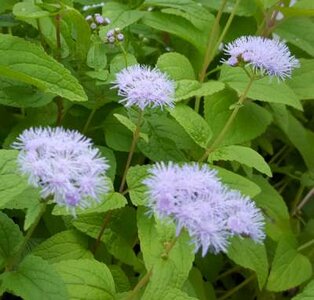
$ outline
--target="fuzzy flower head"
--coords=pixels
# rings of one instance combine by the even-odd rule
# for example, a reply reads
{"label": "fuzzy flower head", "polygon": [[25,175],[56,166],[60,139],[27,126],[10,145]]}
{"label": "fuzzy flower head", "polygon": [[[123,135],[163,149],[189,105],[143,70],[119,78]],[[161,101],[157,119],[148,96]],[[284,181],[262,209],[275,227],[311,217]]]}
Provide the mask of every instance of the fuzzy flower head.
{"label": "fuzzy flower head", "polygon": [[142,182],[148,187],[148,205],[150,214],[154,214],[159,218],[173,219],[176,224],[178,236],[183,228],[187,230],[195,247],[195,251],[201,248],[203,257],[209,251],[214,253],[223,252],[227,252],[230,237],[237,235],[243,237],[248,237],[257,242],[262,242],[265,237],[264,230],[264,219],[262,214],[253,201],[247,197],[242,196],[239,192],[230,189],[220,182],[216,171],[211,169],[206,165],[199,166],[197,163],[179,165],[171,162],[167,164],[163,163],[158,163],[149,169],[149,177]]}
{"label": "fuzzy flower head", "polygon": [[31,128],[23,131],[13,145],[13,148],[20,150],[18,157],[18,163],[21,173],[28,176],[29,182],[32,186],[40,188],[42,198],[52,197],[57,204],[65,206],[74,214],[77,207],[86,208],[90,206],[93,200],[98,201],[100,196],[109,190],[104,177],[105,173],[109,167],[105,159],[100,157],[99,149],[93,148],[91,140],[78,132],[73,130],[66,130],[60,127],[55,128]]}
{"label": "fuzzy flower head", "polygon": [[148,66],[135,65],[126,68],[116,74],[116,80],[114,88],[118,88],[118,94],[124,98],[119,102],[124,104],[127,107],[136,106],[143,110],[147,107],[162,107],[166,106],[170,107],[174,107],[175,89],[175,85],[173,81],[169,79],[166,74],[155,68],[153,69]]}
{"label": "fuzzy flower head", "polygon": [[292,70],[299,66],[299,61],[293,56],[285,43],[276,39],[271,39],[255,36],[243,36],[226,45],[223,52],[231,57],[224,62],[232,66],[235,66],[242,62],[252,67],[252,69],[256,72],[283,80],[287,77],[291,77]]}

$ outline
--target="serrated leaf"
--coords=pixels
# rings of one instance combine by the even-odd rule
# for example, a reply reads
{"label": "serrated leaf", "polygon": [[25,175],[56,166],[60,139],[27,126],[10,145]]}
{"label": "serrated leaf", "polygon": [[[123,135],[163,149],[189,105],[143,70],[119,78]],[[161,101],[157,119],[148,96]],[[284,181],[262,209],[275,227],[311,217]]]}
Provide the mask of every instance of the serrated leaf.
{"label": "serrated leaf", "polygon": [[266,174],[268,176],[273,176],[270,168],[264,159],[259,153],[252,149],[247,147],[236,145],[232,145],[230,146],[226,146],[218,148],[211,153],[208,158],[208,161],[211,162],[222,160],[223,161],[227,160],[228,161],[236,161],[240,163],[248,166],[254,168],[262,173]]}
{"label": "serrated leaf", "polygon": [[[261,79],[254,81],[251,87],[248,92],[248,98],[263,101],[275,103],[279,103],[291,106],[297,109],[302,110],[302,106],[297,96],[291,88],[283,82],[278,82],[274,79],[266,77]],[[227,84],[232,88],[237,91],[239,95],[243,93],[249,81],[249,79],[245,72],[240,68],[227,66],[223,66],[220,79]]]}
{"label": "serrated leaf", "polygon": [[24,198],[26,194],[28,198],[27,201],[38,201],[39,197],[38,191],[28,186],[27,179],[18,173],[18,168],[16,163],[18,151],[12,150],[5,150],[1,149],[0,152],[0,207],[2,208],[9,207],[11,201],[18,201]]}
{"label": "serrated leaf", "polygon": [[95,260],[87,259],[78,259],[76,260],[72,260],[62,261],[53,265],[56,270],[60,275],[65,283],[70,297],[70,299],[93,300],[97,299],[108,300],[115,300],[115,285],[110,271],[106,265]]}
{"label": "serrated leaf", "polygon": [[242,193],[251,197],[258,195],[261,191],[260,187],[253,182],[246,178],[240,175],[225,169],[217,166],[215,166],[211,167],[215,169],[218,171],[218,175],[221,179],[224,184],[233,189],[238,190]]}
{"label": "serrated leaf", "polygon": [[284,291],[295,287],[299,285],[304,282],[311,277],[312,273],[312,267],[310,262],[308,258],[298,252],[296,248],[296,243],[288,241],[284,236],[279,242],[275,254],[272,264],[270,273],[266,288],[270,291],[277,292]]}
{"label": "serrated leaf", "polygon": [[44,259],[50,263],[54,263],[65,260],[87,258],[91,259],[93,257],[92,253],[88,249],[88,238],[82,234],[76,231],[72,230],[60,232],[54,235],[43,242],[32,251],[32,255],[39,256]]}
{"label": "serrated leaf", "polygon": [[209,142],[212,136],[212,132],[209,126],[203,118],[191,108],[189,106],[182,104],[178,104],[172,109],[168,109],[171,115],[185,130],[194,141],[203,148],[207,148]]}
{"label": "serrated leaf", "polygon": [[91,46],[87,55],[87,65],[91,68],[95,69],[96,70],[100,70],[105,68],[107,64],[107,59],[105,45],[101,43],[96,43],[92,45]]}
{"label": "serrated leaf", "polygon": [[17,247],[22,241],[23,240],[23,236],[20,230],[18,225],[13,222],[7,215],[1,212],[0,213],[0,267],[3,267],[5,262],[14,254]]}
{"label": "serrated leaf", "polygon": [[262,289],[266,282],[268,274],[268,262],[267,258],[266,249],[264,245],[255,243],[253,240],[249,239],[236,237],[232,239],[232,241],[228,249],[227,256],[239,265],[243,267],[248,268],[256,272],[259,284],[259,288]]}
{"label": "serrated leaf", "polygon": [[76,78],[72,76],[70,72],[62,65],[45,53],[43,49],[38,46],[23,39],[9,35],[0,34],[0,65],[1,75],[19,81],[36,86],[37,88],[46,92],[55,94],[73,101],[87,101],[87,97],[82,87]]}
{"label": "serrated leaf", "polygon": [[[268,127],[272,120],[271,114],[264,108],[252,102],[246,102],[243,107],[241,107],[234,121],[226,135],[221,145],[237,144],[249,141],[261,135]],[[226,89],[205,98],[205,119],[209,124],[213,132],[213,139],[215,139],[226,123],[231,113],[230,106],[234,105],[237,102],[238,98],[235,92],[228,89]]]}
{"label": "serrated leaf", "polygon": [[65,285],[61,278],[54,268],[46,261],[39,257],[28,255],[19,265],[17,269],[10,272],[6,272],[1,275],[2,283],[2,289],[21,297],[25,300],[40,300],[44,299],[51,300],[69,300]]}
{"label": "serrated leaf", "polygon": [[158,59],[156,64],[159,69],[164,72],[168,74],[172,79],[176,80],[180,80],[187,79],[191,80],[195,79],[195,73],[192,66],[190,62],[184,55],[174,52],[170,53],[166,53],[160,56]]}
{"label": "serrated leaf", "polygon": [[175,97],[176,101],[179,101],[191,98],[192,97],[197,97],[208,96],[220,91],[223,90],[225,86],[224,83],[217,81],[210,81],[203,83],[193,80],[181,80],[177,82],[176,96]]}

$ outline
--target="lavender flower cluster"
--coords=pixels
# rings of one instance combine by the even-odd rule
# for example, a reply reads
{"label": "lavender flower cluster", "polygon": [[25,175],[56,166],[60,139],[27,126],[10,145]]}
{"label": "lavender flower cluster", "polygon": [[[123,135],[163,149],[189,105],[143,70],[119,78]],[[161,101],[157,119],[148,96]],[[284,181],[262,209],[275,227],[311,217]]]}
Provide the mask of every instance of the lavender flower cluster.
{"label": "lavender flower cluster", "polygon": [[143,110],[147,107],[159,107],[161,108],[165,106],[172,107],[174,106],[175,92],[175,84],[167,75],[156,68],[153,69],[148,66],[134,65],[124,69],[116,74],[116,79],[114,88],[118,88],[118,95],[124,97],[119,103],[123,103],[125,107],[130,107],[134,105]]}
{"label": "lavender flower cluster", "polygon": [[170,162],[167,164],[162,162],[156,164],[149,169],[150,176],[142,182],[148,187],[148,206],[150,209],[150,213],[154,213],[158,218],[165,219],[171,218],[175,220],[178,235],[184,227],[187,230],[195,246],[195,252],[202,247],[202,253],[203,257],[208,251],[215,253],[222,252],[226,252],[230,237],[235,236],[243,236],[252,238],[255,242],[262,242],[265,237],[264,228],[264,219],[261,212],[250,198],[242,195],[237,191],[231,190],[220,182],[216,171],[211,169],[206,165],[200,166],[196,163],[179,165]]}
{"label": "lavender flower cluster", "polygon": [[285,43],[276,39],[270,39],[262,37],[252,36],[243,36],[226,45],[224,49],[225,54],[229,55],[231,57],[224,62],[232,66],[236,66],[242,62],[251,66],[255,72],[259,72],[263,75],[265,74],[283,80],[288,77],[290,77],[293,69],[299,66],[299,62],[295,57],[291,55],[290,51]]}
{"label": "lavender flower cluster", "polygon": [[77,207],[86,208],[90,206],[93,200],[98,202],[102,194],[107,193],[109,188],[104,177],[105,173],[109,167],[105,159],[100,157],[99,149],[93,148],[91,140],[78,132],[73,130],[68,130],[59,127],[55,128],[33,128],[23,131],[12,146],[16,149],[20,150],[18,157],[18,163],[21,173],[28,176],[30,184],[35,187],[40,188],[42,199],[53,197],[54,202],[60,205],[65,206],[74,214]]}
{"label": "lavender flower cluster", "polygon": [[108,31],[106,35],[107,42],[111,44],[114,44],[118,42],[122,42],[124,40],[124,36],[121,32],[119,28],[115,28]]}
{"label": "lavender flower cluster", "polygon": [[99,29],[97,28],[101,25],[107,25],[111,23],[110,19],[106,17],[105,18],[101,15],[98,13],[93,14],[95,15],[90,15],[86,16],[85,20],[89,23],[91,29],[94,30]]}

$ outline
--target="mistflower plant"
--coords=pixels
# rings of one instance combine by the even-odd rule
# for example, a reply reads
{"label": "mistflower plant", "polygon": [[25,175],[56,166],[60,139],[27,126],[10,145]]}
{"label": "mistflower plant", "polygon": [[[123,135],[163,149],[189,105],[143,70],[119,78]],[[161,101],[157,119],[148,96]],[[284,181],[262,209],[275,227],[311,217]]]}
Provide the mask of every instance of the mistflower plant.
{"label": "mistflower plant", "polygon": [[293,69],[299,66],[299,61],[291,54],[289,49],[286,44],[278,39],[272,39],[256,36],[243,36],[228,44],[224,48],[224,53],[230,57],[224,61],[227,65],[236,66],[242,63],[249,65],[256,72],[283,80],[290,77]]}
{"label": "mistflower plant", "polygon": [[174,107],[175,91],[175,84],[167,75],[156,68],[152,68],[148,66],[134,65],[124,69],[116,74],[116,80],[113,88],[118,88],[118,94],[124,98],[120,102],[126,107],[136,106],[142,110],[148,107]]}
{"label": "mistflower plant", "polygon": [[93,201],[100,202],[100,196],[108,192],[109,189],[104,176],[109,167],[105,158],[101,157],[98,149],[94,148],[91,140],[74,130],[67,130],[60,127],[54,128],[32,128],[25,130],[18,136],[17,141],[13,143],[12,147],[19,150],[18,161],[19,171],[28,177],[29,184],[40,189],[41,197],[45,199],[53,198],[54,202],[67,208],[71,213],[75,214],[75,208],[85,208],[90,207]]}
{"label": "mistflower plant", "polygon": [[177,226],[177,236],[184,227],[191,237],[195,247],[195,251],[201,248],[203,257],[208,250],[214,253],[223,252],[227,252],[229,238],[234,235],[250,237],[257,242],[262,242],[265,236],[264,231],[264,219],[262,214],[253,201],[247,197],[242,196],[240,192],[230,189],[220,182],[216,171],[211,169],[206,165],[199,166],[197,163],[180,165],[170,162],[167,164],[161,162],[156,164],[149,169],[150,176],[142,182],[148,187],[148,200],[147,204],[150,214],[156,214],[157,218],[166,219],[173,218]]}

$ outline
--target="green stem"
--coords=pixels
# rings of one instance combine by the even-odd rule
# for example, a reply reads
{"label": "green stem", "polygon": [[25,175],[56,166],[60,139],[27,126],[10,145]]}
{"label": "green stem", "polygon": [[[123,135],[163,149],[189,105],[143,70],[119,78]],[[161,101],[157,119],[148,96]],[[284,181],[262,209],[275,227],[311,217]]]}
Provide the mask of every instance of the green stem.
{"label": "green stem", "polygon": [[83,129],[82,133],[85,134],[86,134],[86,133],[91,122],[97,110],[95,107],[90,113],[86,122]]}
{"label": "green stem", "polygon": [[308,242],[304,244],[299,247],[298,248],[298,249],[296,250],[301,251],[313,245],[314,245],[314,239],[313,239]]}
{"label": "green stem", "polygon": [[41,218],[45,212],[47,204],[46,200],[45,202],[42,202],[42,206],[40,212],[37,216],[34,222],[29,229],[26,234],[23,240],[16,251],[15,250],[14,256],[10,259],[8,264],[6,267],[6,271],[11,271],[19,261],[22,254],[27,244],[36,228],[39,223],[41,219]]}
{"label": "green stem", "polygon": [[295,214],[296,208],[297,206],[300,201],[301,198],[305,188],[305,186],[301,183],[299,187],[295,197],[292,203],[291,208],[291,216],[293,216],[294,212]]}
{"label": "green stem", "polygon": [[146,273],[144,277],[139,281],[135,287],[127,297],[126,300],[131,300],[135,299],[138,293],[141,289],[143,287],[148,283],[150,278],[152,274],[152,268],[150,271]]}
{"label": "green stem", "polygon": [[125,63],[125,67],[128,67],[127,54],[127,53],[122,44],[119,42],[119,45],[122,51]]}
{"label": "green stem", "polygon": [[136,146],[136,144],[139,138],[140,134],[140,128],[143,116],[143,112],[142,109],[139,113],[137,123],[136,128],[133,134],[133,137],[127,160],[126,164],[122,178],[119,190],[120,193],[122,193],[125,185],[126,180],[126,176],[131,163],[132,159]]}
{"label": "green stem", "polygon": [[97,237],[96,241],[91,250],[93,254],[95,254],[100,244],[102,236],[104,232],[106,227],[108,224],[110,220],[112,215],[112,211],[109,211],[104,218],[103,223],[102,223],[100,231]]}
{"label": "green stem", "polygon": [[300,203],[295,209],[292,214],[293,216],[297,214],[305,205],[311,198],[313,196],[314,192],[314,188],[312,188],[303,199]]}
{"label": "green stem", "polygon": [[253,83],[255,78],[252,76],[249,81],[244,91],[236,104],[234,109],[228,119],[223,128],[210,147],[205,151],[204,155],[200,158],[199,162],[200,162],[204,161],[213,150],[222,142],[234,121],[239,111],[242,106]]}
{"label": "green stem", "polygon": [[236,266],[222,273],[216,277],[216,281],[238,271],[241,269],[239,266]]}
{"label": "green stem", "polygon": [[235,287],[227,292],[221,297],[220,297],[216,300],[224,300],[229,298],[235,293],[238,291],[247,284],[255,278],[255,275],[253,275],[251,276],[246,279],[240,284]]}

